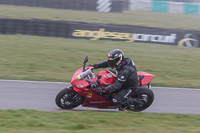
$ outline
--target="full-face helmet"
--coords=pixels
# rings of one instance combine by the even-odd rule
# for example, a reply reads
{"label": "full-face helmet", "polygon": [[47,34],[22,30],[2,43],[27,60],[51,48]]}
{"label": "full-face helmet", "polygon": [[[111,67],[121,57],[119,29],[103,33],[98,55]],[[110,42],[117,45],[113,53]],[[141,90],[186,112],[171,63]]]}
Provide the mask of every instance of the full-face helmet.
{"label": "full-face helmet", "polygon": [[109,67],[114,68],[115,68],[121,65],[122,62],[124,58],[124,54],[122,50],[118,49],[115,49],[111,50],[108,54],[108,60],[107,58]]}

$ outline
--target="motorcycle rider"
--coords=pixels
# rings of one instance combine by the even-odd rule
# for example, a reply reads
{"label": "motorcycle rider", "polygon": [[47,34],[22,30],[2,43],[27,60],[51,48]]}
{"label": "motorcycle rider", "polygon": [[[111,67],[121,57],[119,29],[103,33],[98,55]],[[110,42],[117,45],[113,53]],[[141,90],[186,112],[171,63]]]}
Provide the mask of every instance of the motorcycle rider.
{"label": "motorcycle rider", "polygon": [[[118,93],[112,98],[112,100],[119,110],[125,110],[126,108],[125,104],[128,102],[127,99],[128,95],[133,92],[136,91],[139,86],[139,84],[136,66],[132,60],[133,59],[128,58],[124,58],[124,54],[122,50],[118,49],[113,49],[108,53],[108,57],[106,61],[101,62],[97,64],[93,64],[94,69],[110,67],[113,69],[115,68],[116,69],[117,77],[118,77],[114,83],[106,87],[96,87],[94,88],[94,92],[100,95],[102,95],[102,93],[108,92],[112,92],[114,91]],[[133,100],[129,102],[134,102],[134,99],[131,99]]]}

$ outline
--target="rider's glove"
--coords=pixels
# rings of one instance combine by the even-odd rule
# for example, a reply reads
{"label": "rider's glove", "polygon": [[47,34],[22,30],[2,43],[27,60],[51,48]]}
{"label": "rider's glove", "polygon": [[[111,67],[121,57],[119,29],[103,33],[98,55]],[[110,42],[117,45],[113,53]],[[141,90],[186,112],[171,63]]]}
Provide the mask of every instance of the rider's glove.
{"label": "rider's glove", "polygon": [[94,82],[92,82],[91,87],[93,88],[97,88],[101,85],[96,81]]}
{"label": "rider's glove", "polygon": [[89,64],[88,67],[94,67],[94,69],[97,69],[98,67],[98,65],[96,64],[91,65],[93,64]]}
{"label": "rider's glove", "polygon": [[89,64],[88,67],[93,67],[93,65],[91,64]]}
{"label": "rider's glove", "polygon": [[106,92],[106,91],[105,87],[96,87],[98,88],[94,88],[93,91],[99,95],[101,95]]}
{"label": "rider's glove", "polygon": [[94,69],[97,69],[98,67],[98,65],[97,64],[93,64]]}

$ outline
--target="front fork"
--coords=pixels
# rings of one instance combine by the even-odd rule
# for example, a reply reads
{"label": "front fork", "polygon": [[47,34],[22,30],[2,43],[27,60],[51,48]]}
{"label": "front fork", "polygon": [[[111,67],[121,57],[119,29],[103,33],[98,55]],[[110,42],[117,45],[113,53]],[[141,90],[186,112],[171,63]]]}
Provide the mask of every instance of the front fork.
{"label": "front fork", "polygon": [[70,88],[72,92],[73,90],[74,95],[75,94],[72,99],[73,101],[78,102],[81,104],[82,104],[85,98],[73,89],[72,85]]}
{"label": "front fork", "polygon": [[151,84],[149,82],[147,86],[148,86],[148,89],[151,89]]}

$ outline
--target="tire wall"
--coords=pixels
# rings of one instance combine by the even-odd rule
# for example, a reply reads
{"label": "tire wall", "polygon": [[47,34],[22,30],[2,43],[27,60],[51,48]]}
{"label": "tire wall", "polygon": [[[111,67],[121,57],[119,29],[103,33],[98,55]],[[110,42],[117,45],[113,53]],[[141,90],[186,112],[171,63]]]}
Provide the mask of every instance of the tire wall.
{"label": "tire wall", "polygon": [[69,38],[80,39],[101,40],[105,40],[120,41],[132,43],[137,42],[147,43],[151,44],[154,43],[166,45],[175,45],[191,47],[200,47],[199,43],[200,31],[188,30],[168,29],[156,28],[144,27],[140,26],[120,25],[109,24],[89,23],[80,22],[64,21],[41,20],[39,19],[18,19],[4,18],[0,18],[0,34],[19,34],[30,35],[41,36],[56,37]]}

